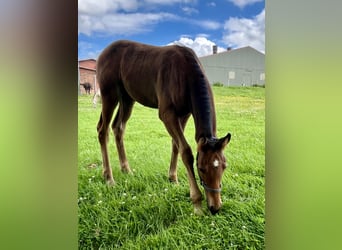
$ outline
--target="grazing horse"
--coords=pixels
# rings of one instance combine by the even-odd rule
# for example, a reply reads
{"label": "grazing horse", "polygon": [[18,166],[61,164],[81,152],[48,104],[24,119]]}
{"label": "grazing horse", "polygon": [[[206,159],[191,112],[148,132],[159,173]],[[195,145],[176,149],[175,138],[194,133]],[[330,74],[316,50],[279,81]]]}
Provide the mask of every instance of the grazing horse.
{"label": "grazing horse", "polygon": [[87,82],[79,84],[82,85],[84,88],[87,94],[90,94],[90,91],[92,88],[91,84]]}
{"label": "grazing horse", "polygon": [[103,162],[103,176],[109,185],[113,185],[114,181],[110,165],[107,146],[109,125],[115,108],[119,103],[118,110],[112,125],[122,172],[131,172],[126,156],[123,139],[126,123],[130,116],[134,102],[136,101],[147,107],[158,108],[160,117],[172,139],[172,149],[169,176],[170,181],[177,183],[177,158],[179,153],[186,168],[190,189],[190,195],[194,208],[195,214],[202,214],[201,202],[202,196],[196,181],[193,167],[194,159],[191,149],[184,136],[183,131],[189,116],[193,116],[196,130],[195,137],[197,144],[197,164],[198,174],[206,195],[208,208],[214,214],[218,212],[222,204],[220,195],[222,174],[227,165],[223,150],[230,140],[230,133],[219,140],[216,136],[216,118],[212,91],[201,65],[195,54],[191,49],[178,45],[161,47],[152,46],[129,41],[117,41],[106,47],[99,57],[97,63],[97,78],[101,92],[102,104],[102,110],[97,127],[99,143],[100,143]]}

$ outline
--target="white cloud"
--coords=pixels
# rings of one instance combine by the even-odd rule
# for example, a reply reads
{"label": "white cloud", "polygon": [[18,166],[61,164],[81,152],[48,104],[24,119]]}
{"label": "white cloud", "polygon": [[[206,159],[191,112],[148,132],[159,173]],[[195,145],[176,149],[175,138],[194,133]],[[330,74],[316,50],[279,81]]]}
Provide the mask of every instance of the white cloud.
{"label": "white cloud", "polygon": [[241,18],[230,18],[225,22],[224,29],[225,31],[223,37],[223,42],[230,47],[237,47],[250,46],[254,48],[263,52],[265,51],[265,8],[261,13],[251,19]]}
{"label": "white cloud", "polygon": [[[207,39],[206,37],[202,36],[197,36],[194,40],[188,37],[189,36],[184,36],[180,38],[180,39],[169,44],[167,45],[171,45],[175,44],[185,46],[190,48],[194,50],[194,51],[198,57],[209,55],[213,53],[212,49],[215,44],[215,43]],[[219,47],[218,47],[218,52],[226,51],[224,50],[226,49]]]}
{"label": "white cloud", "polygon": [[[78,32],[89,36],[96,32],[108,35],[127,35],[140,33],[150,31],[153,27],[154,24],[170,20],[195,25],[205,30],[216,30],[223,27],[221,23],[210,20],[197,20],[190,18],[185,18],[171,13],[151,11],[151,7],[158,5],[169,5],[177,3],[191,4],[197,2],[197,0],[144,0],[140,1],[136,0],[79,0],[78,13]],[[185,6],[181,8],[186,15],[199,14],[198,10],[192,7]]]}
{"label": "white cloud", "polygon": [[209,34],[201,33],[200,33],[195,36],[197,37],[203,37],[207,38],[211,36]]}
{"label": "white cloud", "polygon": [[78,9],[79,13],[83,14],[96,15],[104,14],[104,13],[122,10],[125,11],[133,11],[137,9],[138,7],[138,1],[136,0],[118,0],[114,1],[110,0],[79,0],[78,3]]}
{"label": "white cloud", "polygon": [[[174,14],[163,12],[150,12],[138,11],[141,9],[149,10],[149,7],[156,5],[166,5],[178,3],[191,3],[197,0],[145,0],[141,1],[135,0],[79,0],[78,11],[78,32],[89,36],[96,32],[97,32],[109,35],[129,35],[149,31],[155,23],[172,20],[184,21],[189,20],[180,17]],[[199,22],[195,21],[196,25],[210,29],[217,26],[216,23],[207,21]],[[190,7],[184,7],[183,12],[190,14],[196,13],[199,11]]]}
{"label": "white cloud", "polygon": [[197,1],[198,0],[145,0],[143,1],[147,4],[152,4],[167,5],[171,5],[177,3],[193,3]]}
{"label": "white cloud", "polygon": [[222,27],[222,26],[219,22],[208,20],[201,20],[189,19],[188,21],[193,24],[199,26],[204,29],[211,30],[216,30]]}
{"label": "white cloud", "polygon": [[241,9],[248,5],[251,5],[258,2],[262,2],[264,0],[229,0],[229,2],[231,2],[235,5],[241,8]]}
{"label": "white cloud", "polygon": [[79,33],[90,35],[94,32],[100,32],[108,34],[125,35],[136,33],[139,33],[150,30],[150,26],[158,22],[166,20],[177,19],[177,17],[171,14],[167,13],[109,13],[111,14],[106,14],[100,17],[96,16],[86,15],[79,15]]}
{"label": "white cloud", "polygon": [[189,7],[182,7],[182,10],[185,14],[190,15],[194,14],[198,14],[199,12],[197,9]]}
{"label": "white cloud", "polygon": [[[87,35],[91,35],[95,32],[105,33],[109,35],[127,35],[135,33],[139,33],[150,30],[152,25],[160,21],[172,19],[176,16],[168,13],[148,13],[136,12],[144,3],[142,1],[134,0],[79,0],[78,11],[78,19],[79,27],[78,25],[79,32]],[[157,2],[165,3],[173,1],[154,0]],[[152,0],[144,0],[147,2]],[[178,1],[180,0],[173,0]]]}
{"label": "white cloud", "polygon": [[[102,6],[97,1],[91,0],[80,0],[78,19],[78,32],[89,36],[96,32],[97,32],[109,35],[127,35],[150,31],[153,25],[165,21],[173,21],[186,22],[200,27],[206,30],[216,30],[222,27],[222,24],[218,22],[210,20],[197,20],[189,18],[184,18],[177,15],[165,12],[129,12],[129,10],[133,10],[138,7],[138,6],[135,0],[121,0],[117,1],[101,0]],[[198,10],[188,7],[184,7],[183,11],[189,15],[198,12]]]}

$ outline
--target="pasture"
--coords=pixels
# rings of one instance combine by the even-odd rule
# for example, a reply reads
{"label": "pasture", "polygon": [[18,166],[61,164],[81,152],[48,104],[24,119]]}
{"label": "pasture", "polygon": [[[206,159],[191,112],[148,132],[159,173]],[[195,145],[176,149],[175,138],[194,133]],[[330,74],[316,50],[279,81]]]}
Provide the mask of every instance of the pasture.
{"label": "pasture", "polygon": [[[80,249],[265,249],[264,233],[265,221],[265,88],[231,88],[213,86],[217,120],[217,136],[222,137],[229,131],[233,136],[225,151],[228,165],[222,180],[222,208],[219,214],[212,216],[206,206],[206,200],[203,201],[204,216],[195,216],[189,194],[189,186],[184,165],[179,158],[178,163],[178,174],[179,186],[168,182],[168,174],[171,152],[171,138],[159,118],[157,110],[144,107],[136,103],[126,128],[125,139],[127,157],[134,174],[130,175],[121,173],[112,131],[110,134],[109,151],[116,186],[107,187],[102,177],[102,159],[96,130],[101,108],[99,103],[95,109],[92,105],[92,95],[79,96],[78,103],[78,233]],[[195,155],[196,149],[194,122],[190,117],[185,130],[185,135]],[[203,194],[203,187],[199,186]]]}

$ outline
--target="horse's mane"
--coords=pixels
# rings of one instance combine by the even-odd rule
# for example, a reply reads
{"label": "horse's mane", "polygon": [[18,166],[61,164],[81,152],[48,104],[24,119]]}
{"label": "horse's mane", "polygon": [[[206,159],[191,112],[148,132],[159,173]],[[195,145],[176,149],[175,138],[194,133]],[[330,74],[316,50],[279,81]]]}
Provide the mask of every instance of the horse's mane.
{"label": "horse's mane", "polygon": [[189,80],[190,87],[192,112],[195,122],[197,128],[195,137],[197,141],[202,137],[210,138],[216,136],[216,121],[215,112],[212,93],[209,83],[205,75],[201,64],[199,60],[195,54],[191,49],[183,47],[184,49],[184,54],[191,67],[192,74]]}

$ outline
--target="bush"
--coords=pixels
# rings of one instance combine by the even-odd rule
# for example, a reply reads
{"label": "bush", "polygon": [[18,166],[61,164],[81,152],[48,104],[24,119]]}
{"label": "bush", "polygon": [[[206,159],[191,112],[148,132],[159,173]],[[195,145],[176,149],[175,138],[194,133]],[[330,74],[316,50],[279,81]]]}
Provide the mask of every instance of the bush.
{"label": "bush", "polygon": [[253,84],[252,87],[258,87],[265,88],[265,84]]}
{"label": "bush", "polygon": [[215,82],[214,81],[213,86],[221,87],[225,85],[224,84],[220,82]]}

